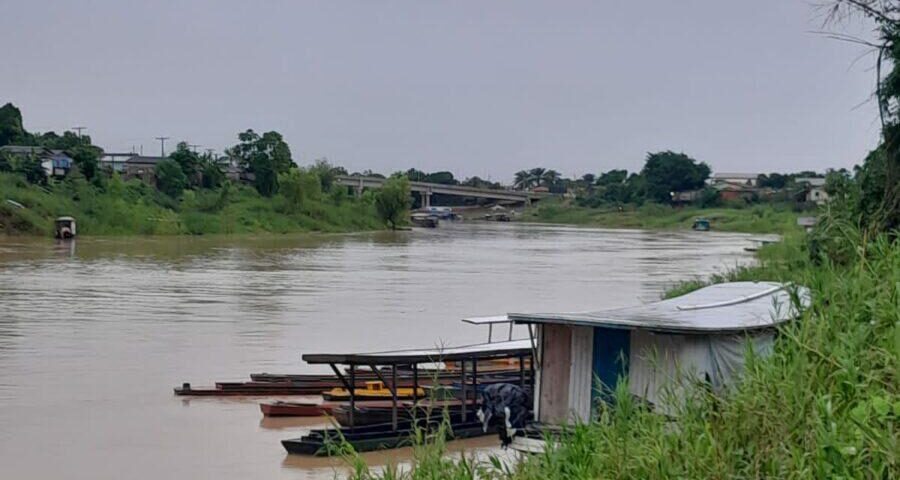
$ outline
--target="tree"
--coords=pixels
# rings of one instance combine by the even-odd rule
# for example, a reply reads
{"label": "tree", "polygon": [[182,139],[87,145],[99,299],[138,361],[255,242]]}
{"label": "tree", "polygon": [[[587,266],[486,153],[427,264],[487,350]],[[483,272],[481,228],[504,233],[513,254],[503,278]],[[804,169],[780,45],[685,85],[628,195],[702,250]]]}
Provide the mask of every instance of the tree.
{"label": "tree", "polygon": [[872,234],[891,231],[896,237],[900,226],[900,0],[835,0],[831,5],[830,20],[837,21],[855,14],[870,18],[875,24],[879,43],[875,44],[844,35],[836,34],[837,38],[863,44],[874,49],[876,61],[876,87],[875,98],[878,103],[882,132],[882,143],[855,173],[858,186],[862,191],[855,197],[860,199],[859,203],[850,202],[847,207],[851,210],[852,217],[862,220],[862,227]]}
{"label": "tree", "polygon": [[513,187],[519,190],[523,190],[529,188],[531,185],[531,176],[529,172],[525,170],[522,170],[515,173]]}
{"label": "tree", "polygon": [[219,164],[211,154],[208,154],[201,157],[200,161],[201,177],[201,187],[208,189],[213,189],[218,188],[224,184],[226,180],[226,177]]}
{"label": "tree", "polygon": [[558,171],[551,169],[546,169],[540,179],[540,183],[544,186],[550,187],[556,185],[561,179],[561,175]]}
{"label": "tree", "polygon": [[13,163],[9,157],[5,152],[0,152],[0,172],[9,172],[13,171]]}
{"label": "tree", "polygon": [[347,175],[346,169],[342,167],[337,167],[332,165],[327,158],[321,158],[314,161],[314,164],[307,169],[316,175],[320,182],[322,192],[330,192],[338,175]]}
{"label": "tree", "polygon": [[414,168],[410,168],[404,173],[410,181],[424,182],[427,175],[425,172]]}
{"label": "tree", "polygon": [[319,200],[321,197],[321,185],[317,173],[307,169],[294,168],[285,173],[279,174],[278,180],[279,184],[279,194],[283,196],[286,200],[290,210],[297,211],[302,204],[309,200]]}
{"label": "tree", "polygon": [[778,173],[771,173],[769,174],[760,174],[757,179],[757,186],[765,188],[770,188],[778,190],[785,188],[791,179],[792,176]]}
{"label": "tree", "polygon": [[669,151],[648,154],[645,165],[642,170],[641,175],[644,179],[647,198],[662,203],[671,203],[671,193],[680,191],[698,189],[703,187],[710,173],[709,167],[704,163],[700,163],[683,153],[677,153]]}
{"label": "tree", "polygon": [[34,155],[31,155],[19,161],[15,171],[23,175],[29,183],[40,185],[47,185],[47,175],[42,165],[41,159]]}
{"label": "tree", "polygon": [[502,189],[502,186],[497,182],[491,182],[488,180],[483,179],[477,176],[473,176],[460,183],[460,185],[472,187],[476,188],[489,189]]}
{"label": "tree", "polygon": [[598,186],[603,186],[615,184],[623,184],[628,178],[628,171],[623,169],[614,169],[601,174],[599,178],[595,181]]}
{"label": "tree", "polygon": [[285,173],[295,165],[291,157],[290,148],[279,133],[274,131],[266,132],[261,136],[251,129],[237,135],[241,142],[227,151],[228,154],[239,159],[240,164],[249,172],[253,173],[255,177],[254,183],[257,190],[262,196],[273,196],[278,190],[278,173]]}
{"label": "tree", "polygon": [[89,144],[80,144],[68,149],[67,152],[71,157],[76,165],[87,180],[94,180],[98,177],[99,167],[99,160],[102,153],[102,149]]}
{"label": "tree", "polygon": [[157,163],[155,170],[157,189],[172,198],[178,198],[187,186],[187,180],[179,164],[173,160],[169,159],[165,159]]}
{"label": "tree", "polygon": [[23,141],[26,136],[26,132],[23,126],[21,111],[11,103],[7,103],[2,107],[0,107],[0,146],[19,143]]}
{"label": "tree", "polygon": [[191,150],[187,142],[181,141],[176,145],[176,149],[168,156],[178,164],[186,178],[189,185],[194,186],[200,185],[201,181],[201,172],[203,168],[202,162],[199,154]]}
{"label": "tree", "polygon": [[441,184],[448,185],[455,185],[459,184],[452,173],[448,171],[437,171],[429,174],[425,176],[425,182]]}
{"label": "tree", "polygon": [[385,181],[381,189],[375,195],[375,206],[380,217],[389,225],[392,230],[396,230],[397,227],[408,214],[410,206],[410,186],[409,179],[404,175],[394,175]]}

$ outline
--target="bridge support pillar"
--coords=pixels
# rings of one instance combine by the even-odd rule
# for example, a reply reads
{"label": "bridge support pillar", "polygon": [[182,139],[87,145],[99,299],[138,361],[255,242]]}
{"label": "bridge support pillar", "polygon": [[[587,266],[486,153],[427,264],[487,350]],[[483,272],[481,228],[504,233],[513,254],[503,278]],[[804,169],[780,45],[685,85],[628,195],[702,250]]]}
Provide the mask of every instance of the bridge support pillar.
{"label": "bridge support pillar", "polygon": [[431,205],[431,197],[432,193],[430,192],[421,192],[421,203],[422,208],[429,208]]}

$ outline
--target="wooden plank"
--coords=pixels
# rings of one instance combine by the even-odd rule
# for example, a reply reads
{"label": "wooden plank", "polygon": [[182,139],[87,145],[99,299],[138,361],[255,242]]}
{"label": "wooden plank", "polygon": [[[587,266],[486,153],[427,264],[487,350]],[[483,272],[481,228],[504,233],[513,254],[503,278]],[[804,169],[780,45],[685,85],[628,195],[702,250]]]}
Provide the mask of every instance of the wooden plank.
{"label": "wooden plank", "polygon": [[542,345],[540,403],[539,411],[540,415],[539,421],[553,424],[566,423],[569,409],[569,388],[571,353],[571,327],[564,325],[544,324],[542,330]]}

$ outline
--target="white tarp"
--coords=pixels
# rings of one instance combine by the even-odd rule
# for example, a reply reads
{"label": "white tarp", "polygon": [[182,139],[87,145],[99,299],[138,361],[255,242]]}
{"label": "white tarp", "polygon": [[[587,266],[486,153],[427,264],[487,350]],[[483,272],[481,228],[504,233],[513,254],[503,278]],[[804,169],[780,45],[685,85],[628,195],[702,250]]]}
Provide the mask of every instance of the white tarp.
{"label": "white tarp", "polygon": [[678,402],[683,400],[687,389],[702,382],[707,382],[716,393],[734,384],[744,369],[748,344],[756,355],[765,356],[771,353],[775,334],[770,331],[758,331],[746,334],[724,335],[686,335],[649,332],[645,330],[635,330],[631,332],[629,370],[629,389],[632,394],[640,397],[655,405],[662,413],[675,413],[670,401]]}
{"label": "white tarp", "polygon": [[708,286],[679,297],[637,306],[596,311],[568,313],[509,313],[508,317],[518,323],[548,323],[633,329],[642,329],[670,333],[744,332],[757,329],[765,329],[794,318],[799,314],[791,297],[796,293],[801,308],[809,304],[809,289],[773,282],[731,282]]}

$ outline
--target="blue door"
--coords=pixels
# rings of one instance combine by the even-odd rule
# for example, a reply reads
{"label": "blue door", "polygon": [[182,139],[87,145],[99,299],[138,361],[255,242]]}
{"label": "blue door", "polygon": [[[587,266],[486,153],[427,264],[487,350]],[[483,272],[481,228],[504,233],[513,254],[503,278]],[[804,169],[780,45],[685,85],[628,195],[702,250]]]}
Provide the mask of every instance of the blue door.
{"label": "blue door", "polygon": [[597,405],[598,401],[610,402],[619,378],[627,378],[630,347],[630,330],[601,327],[595,327],[593,335],[593,355],[592,368],[594,379],[594,386],[592,394],[592,405]]}

